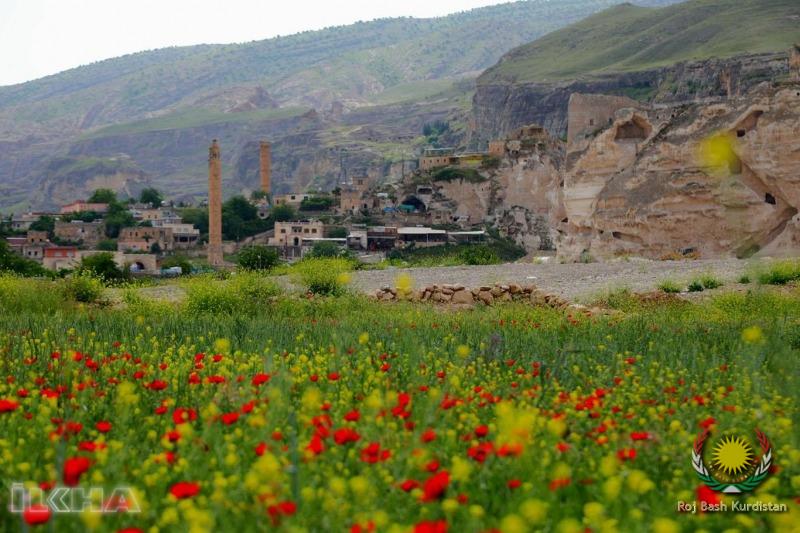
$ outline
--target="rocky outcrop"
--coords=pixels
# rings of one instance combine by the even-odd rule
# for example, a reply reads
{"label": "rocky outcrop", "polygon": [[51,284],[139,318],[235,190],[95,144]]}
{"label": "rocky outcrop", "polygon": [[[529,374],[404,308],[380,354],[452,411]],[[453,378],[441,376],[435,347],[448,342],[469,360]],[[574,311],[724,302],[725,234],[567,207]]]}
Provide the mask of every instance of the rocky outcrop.
{"label": "rocky outcrop", "polygon": [[789,59],[786,53],[741,55],[733,58],[683,62],[656,69],[600,75],[591,78],[551,82],[544,81],[526,84],[483,82],[480,77],[473,100],[473,129],[471,143],[476,147],[485,145],[489,140],[500,138],[513,130],[526,124],[536,123],[542,125],[556,137],[565,137],[567,130],[567,109],[571,95],[575,93],[633,96],[640,100],[652,103],[687,101],[742,95],[763,81],[773,80],[787,74],[789,70]]}
{"label": "rocky outcrop", "polygon": [[564,172],[564,206],[567,221],[559,226],[558,254],[565,260],[574,260],[587,255],[601,259],[627,254],[656,258],[692,253],[701,257],[740,256],[797,251],[800,201],[800,84],[782,83],[774,87],[762,86],[741,97],[735,97],[711,104],[695,103],[673,106],[653,106],[621,109],[592,137],[577,137],[567,148],[567,163]]}

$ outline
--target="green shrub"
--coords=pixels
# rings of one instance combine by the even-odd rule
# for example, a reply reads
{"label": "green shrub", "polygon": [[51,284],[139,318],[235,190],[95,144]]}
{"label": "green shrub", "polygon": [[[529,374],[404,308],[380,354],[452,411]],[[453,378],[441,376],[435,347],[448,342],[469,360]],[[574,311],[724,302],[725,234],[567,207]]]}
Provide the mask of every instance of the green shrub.
{"label": "green shrub", "polygon": [[121,282],[130,279],[130,273],[128,269],[120,269],[114,260],[113,254],[107,252],[104,252],[83,257],[75,272],[86,273],[107,283],[111,284]]}
{"label": "green shrub", "polygon": [[461,251],[461,257],[465,264],[470,265],[488,265],[501,263],[501,261],[497,254],[493,250],[488,247],[482,246],[471,246]]}
{"label": "green shrub", "polygon": [[180,267],[182,271],[182,275],[186,275],[191,274],[193,269],[191,263],[187,257],[182,255],[173,255],[163,259],[161,263],[161,267],[164,268]]}
{"label": "green shrub", "polygon": [[306,258],[292,266],[295,280],[311,293],[323,295],[337,295],[342,294],[349,279],[348,273],[352,268],[352,261],[340,258]]}
{"label": "green shrub", "polygon": [[800,261],[794,260],[786,260],[777,262],[772,264],[765,270],[758,275],[758,280],[760,284],[783,285],[795,281],[800,280]]}
{"label": "green shrub", "polygon": [[744,274],[737,279],[738,283],[743,284],[749,284],[751,281],[750,275]]}
{"label": "green shrub", "polygon": [[185,284],[186,292],[186,299],[185,303],[187,311],[192,314],[255,314],[263,307],[268,299],[281,293],[280,287],[270,279],[255,272],[238,272],[226,279],[220,279],[214,275],[202,275],[194,277]]}
{"label": "green shrub", "polygon": [[702,281],[698,279],[699,280],[693,280],[689,283],[687,288],[689,292],[700,292],[704,290],[704,287]]}
{"label": "green shrub", "polygon": [[237,254],[237,262],[241,268],[249,270],[269,270],[275,267],[279,262],[279,257],[277,251],[273,248],[269,248],[265,246],[257,245],[243,247]]}
{"label": "green shrub", "polygon": [[666,293],[680,293],[682,289],[678,284],[671,280],[666,280],[659,283],[658,289]]}
{"label": "green shrub", "polygon": [[701,277],[699,281],[700,281],[704,289],[713,289],[721,287],[723,285],[722,281],[715,277],[710,275],[706,275]]}
{"label": "green shrub", "polygon": [[315,258],[324,258],[347,257],[350,255],[349,251],[345,249],[333,242],[327,241],[320,241],[315,242],[310,253],[310,257]]}
{"label": "green shrub", "polygon": [[69,298],[75,301],[83,303],[97,303],[101,301],[104,290],[104,285],[102,280],[94,276],[89,271],[85,271],[73,275],[65,280],[66,286],[66,292]]}

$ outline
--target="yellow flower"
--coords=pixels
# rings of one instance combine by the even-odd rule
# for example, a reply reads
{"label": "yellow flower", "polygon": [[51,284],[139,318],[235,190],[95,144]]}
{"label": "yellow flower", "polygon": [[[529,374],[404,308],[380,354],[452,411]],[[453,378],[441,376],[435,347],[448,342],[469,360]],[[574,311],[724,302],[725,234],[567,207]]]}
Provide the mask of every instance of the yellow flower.
{"label": "yellow flower", "polygon": [[369,334],[366,332],[364,332],[359,335],[358,340],[359,344],[364,345],[368,343],[369,341]]}
{"label": "yellow flower", "polygon": [[592,525],[600,522],[604,517],[605,513],[605,509],[603,505],[597,502],[590,502],[585,504],[583,509],[585,518],[589,525]]}
{"label": "yellow flower", "polygon": [[533,525],[541,523],[546,517],[548,508],[548,504],[538,499],[530,499],[523,502],[520,507],[519,511],[528,522]]}
{"label": "yellow flower", "polygon": [[584,530],[583,526],[581,525],[579,521],[573,518],[567,518],[560,521],[557,526],[556,530],[560,533],[582,533]]}
{"label": "yellow flower", "polygon": [[763,332],[759,326],[755,325],[744,329],[742,332],[742,339],[745,343],[750,344],[755,344],[762,343],[764,339]]}
{"label": "yellow flower", "polygon": [[506,516],[501,520],[500,529],[503,533],[525,533],[529,530],[526,523],[519,515],[511,514]]}
{"label": "yellow flower", "polygon": [[409,294],[413,288],[414,283],[412,278],[409,274],[404,272],[398,275],[395,280],[395,285],[398,295],[402,295],[404,296]]}
{"label": "yellow flower", "polygon": [[229,340],[225,338],[219,338],[214,341],[213,346],[214,351],[218,353],[224,354],[229,352],[231,345]]}
{"label": "yellow flower", "polygon": [[668,518],[658,518],[653,521],[652,528],[653,533],[680,533],[681,529],[678,523]]}
{"label": "yellow flower", "polygon": [[634,470],[629,473],[627,480],[627,484],[630,489],[641,494],[645,493],[655,488],[655,484],[651,481],[643,471],[639,470]]}

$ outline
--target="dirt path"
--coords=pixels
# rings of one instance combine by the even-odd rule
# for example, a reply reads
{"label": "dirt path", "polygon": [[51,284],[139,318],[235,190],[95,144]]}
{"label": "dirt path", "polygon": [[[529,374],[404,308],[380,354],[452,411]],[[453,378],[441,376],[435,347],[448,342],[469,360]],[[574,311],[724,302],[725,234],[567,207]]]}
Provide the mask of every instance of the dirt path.
{"label": "dirt path", "polygon": [[415,288],[432,284],[459,283],[471,288],[498,283],[534,284],[545,291],[556,293],[570,300],[584,300],[607,290],[626,287],[635,291],[654,290],[658,284],[667,279],[684,284],[694,278],[708,273],[728,284],[735,283],[738,278],[753,267],[751,262],[733,259],[716,260],[674,261],[655,261],[635,260],[605,263],[573,264],[561,264],[554,262],[538,264],[523,264],[517,263],[486,266],[419,268],[408,269],[394,268],[383,270],[353,272],[351,285],[361,291],[371,293],[384,286],[394,286],[396,277],[402,272],[408,273],[414,281]]}

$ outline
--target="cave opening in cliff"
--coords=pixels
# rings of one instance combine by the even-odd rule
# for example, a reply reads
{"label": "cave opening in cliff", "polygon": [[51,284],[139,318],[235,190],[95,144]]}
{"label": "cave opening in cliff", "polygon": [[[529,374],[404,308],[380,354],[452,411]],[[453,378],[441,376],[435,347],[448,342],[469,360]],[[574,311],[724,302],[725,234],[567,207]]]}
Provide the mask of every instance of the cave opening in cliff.
{"label": "cave opening in cliff", "polygon": [[632,119],[620,125],[617,129],[615,136],[615,141],[632,141],[636,142],[645,140],[649,136],[652,129],[646,120],[638,116],[634,116]]}
{"label": "cave opening in cliff", "polygon": [[765,203],[772,205],[776,205],[776,199],[771,193],[767,192],[765,195]]}

